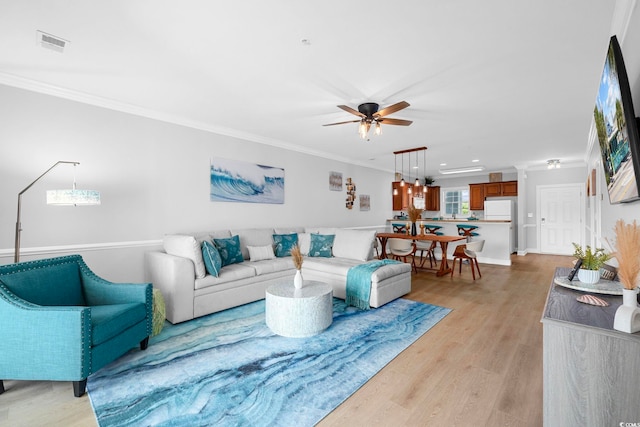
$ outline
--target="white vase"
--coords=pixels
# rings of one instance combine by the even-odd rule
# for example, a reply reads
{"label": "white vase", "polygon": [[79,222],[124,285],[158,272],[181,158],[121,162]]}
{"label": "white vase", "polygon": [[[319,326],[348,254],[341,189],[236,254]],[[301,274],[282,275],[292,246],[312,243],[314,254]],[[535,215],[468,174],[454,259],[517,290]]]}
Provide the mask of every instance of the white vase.
{"label": "white vase", "polygon": [[578,269],[578,278],[580,282],[587,284],[594,284],[599,282],[600,278],[600,270],[594,270]]}
{"label": "white vase", "polygon": [[303,279],[302,275],[301,270],[296,270],[296,273],[294,277],[294,287],[297,289],[301,289],[303,286]]}
{"label": "white vase", "polygon": [[632,289],[634,290],[623,289],[623,303],[616,311],[614,321],[614,329],[624,332],[633,333],[640,331],[640,308],[638,307],[637,300],[638,288]]}

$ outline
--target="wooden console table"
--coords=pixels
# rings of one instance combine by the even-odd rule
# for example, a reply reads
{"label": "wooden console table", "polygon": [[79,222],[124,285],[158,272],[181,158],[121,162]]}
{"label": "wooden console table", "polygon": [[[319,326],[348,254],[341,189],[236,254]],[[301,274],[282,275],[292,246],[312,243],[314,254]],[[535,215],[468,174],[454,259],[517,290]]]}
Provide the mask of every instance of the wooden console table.
{"label": "wooden console table", "polygon": [[[622,303],[622,297],[613,295],[596,295],[610,303],[609,307],[597,307],[578,302],[575,298],[586,293],[556,285],[552,280],[542,318],[544,339],[543,349],[544,409],[544,423],[545,427],[566,426],[614,426],[640,423],[640,333],[630,334],[613,330],[613,322],[616,310]],[[555,276],[568,276],[570,268],[557,268]]]}
{"label": "wooden console table", "polygon": [[439,269],[435,269],[424,267],[419,267],[428,270],[435,270],[437,276],[443,276],[451,273],[447,258],[447,251],[448,243],[467,239],[463,236],[451,236],[431,234],[425,234],[413,236],[409,234],[393,233],[377,233],[377,236],[381,244],[381,251],[380,258],[383,259],[387,257],[386,252],[386,246],[388,239],[393,238],[406,239],[416,241],[434,241],[440,243],[442,254],[442,258]]}

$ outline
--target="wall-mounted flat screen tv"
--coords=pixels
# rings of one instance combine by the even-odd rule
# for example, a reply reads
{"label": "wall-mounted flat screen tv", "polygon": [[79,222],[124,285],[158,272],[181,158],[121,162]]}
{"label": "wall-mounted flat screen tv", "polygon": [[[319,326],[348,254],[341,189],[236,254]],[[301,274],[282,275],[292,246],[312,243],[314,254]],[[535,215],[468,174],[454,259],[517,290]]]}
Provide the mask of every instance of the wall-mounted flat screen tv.
{"label": "wall-mounted flat screen tv", "polygon": [[621,51],[617,38],[613,36],[610,41],[594,110],[594,116],[610,203],[619,203],[635,201],[640,199],[639,191],[640,155],[640,137],[633,107],[630,89]]}

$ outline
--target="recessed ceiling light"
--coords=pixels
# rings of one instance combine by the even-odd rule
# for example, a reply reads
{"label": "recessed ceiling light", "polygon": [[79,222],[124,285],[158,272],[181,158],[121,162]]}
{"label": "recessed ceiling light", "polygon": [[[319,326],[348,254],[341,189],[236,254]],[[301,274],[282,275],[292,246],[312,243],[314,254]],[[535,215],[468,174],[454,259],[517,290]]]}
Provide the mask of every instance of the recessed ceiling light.
{"label": "recessed ceiling light", "polygon": [[478,162],[480,161],[478,159],[475,159],[471,161],[475,163]]}
{"label": "recessed ceiling light", "polygon": [[440,166],[445,166],[448,164],[444,163],[440,163]]}
{"label": "recessed ceiling light", "polygon": [[484,166],[479,165],[477,166],[465,167],[457,168],[445,169],[441,169],[438,171],[442,174],[453,174],[464,173],[480,171],[484,170]]}

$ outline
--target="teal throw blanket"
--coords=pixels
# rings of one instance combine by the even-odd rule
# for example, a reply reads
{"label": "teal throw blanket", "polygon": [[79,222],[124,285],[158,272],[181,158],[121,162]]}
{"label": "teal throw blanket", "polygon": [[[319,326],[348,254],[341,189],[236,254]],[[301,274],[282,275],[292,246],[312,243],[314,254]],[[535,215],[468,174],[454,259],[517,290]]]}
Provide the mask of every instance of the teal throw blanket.
{"label": "teal throw blanket", "polygon": [[388,259],[383,259],[355,266],[349,269],[347,274],[346,289],[346,303],[363,310],[369,310],[370,306],[371,274],[379,268],[388,264],[396,264],[400,262]]}

